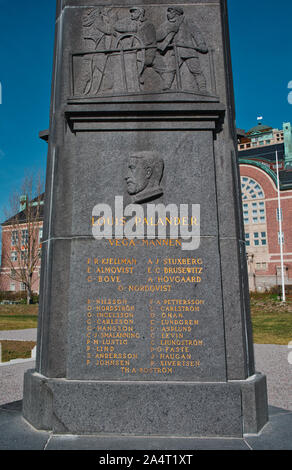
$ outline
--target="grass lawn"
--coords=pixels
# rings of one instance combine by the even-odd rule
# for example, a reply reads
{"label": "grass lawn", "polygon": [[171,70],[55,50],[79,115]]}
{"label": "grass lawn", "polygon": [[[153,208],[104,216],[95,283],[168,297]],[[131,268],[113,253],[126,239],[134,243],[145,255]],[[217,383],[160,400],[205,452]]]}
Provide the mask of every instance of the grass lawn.
{"label": "grass lawn", "polygon": [[256,294],[251,296],[251,314],[253,329],[253,335],[254,343],[259,344],[272,344],[287,345],[292,339],[292,300],[288,301],[284,304],[274,298],[276,297],[268,294]]}
{"label": "grass lawn", "polygon": [[11,360],[21,358],[25,359],[31,357],[31,352],[34,347],[36,344],[35,342],[19,341],[11,341],[3,340],[2,342],[1,340],[2,356],[2,362],[7,362]]}
{"label": "grass lawn", "polygon": [[38,309],[38,305],[0,305],[0,331],[7,330],[13,330],[33,328],[37,328]]}
{"label": "grass lawn", "polygon": [[[267,294],[251,294],[251,314],[253,329],[253,334],[254,342],[258,344],[272,344],[287,345],[292,339],[292,301],[290,300],[283,304],[277,300],[275,295]],[[0,305],[0,330],[12,330],[32,328],[37,328],[38,305]]]}

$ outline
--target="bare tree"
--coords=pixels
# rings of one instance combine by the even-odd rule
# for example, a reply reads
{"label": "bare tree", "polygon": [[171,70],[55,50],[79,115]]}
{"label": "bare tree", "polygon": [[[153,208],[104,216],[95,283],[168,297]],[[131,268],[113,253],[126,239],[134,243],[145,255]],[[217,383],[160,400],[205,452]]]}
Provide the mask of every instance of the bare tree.
{"label": "bare tree", "polygon": [[8,228],[8,242],[3,252],[2,266],[6,266],[6,273],[9,278],[22,284],[26,293],[27,303],[29,304],[32,299],[34,286],[39,280],[39,273],[41,242],[41,237],[43,221],[43,202],[44,204],[43,184],[40,175],[29,175],[24,178],[20,192],[16,192],[11,196],[8,209],[5,212],[9,217],[3,225]]}

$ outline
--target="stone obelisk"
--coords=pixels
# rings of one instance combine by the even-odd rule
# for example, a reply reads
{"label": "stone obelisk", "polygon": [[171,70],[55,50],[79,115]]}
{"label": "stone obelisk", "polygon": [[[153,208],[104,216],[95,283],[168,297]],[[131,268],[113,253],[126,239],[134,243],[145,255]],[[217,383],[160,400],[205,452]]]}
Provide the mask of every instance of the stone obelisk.
{"label": "stone obelisk", "polygon": [[[55,52],[52,92],[45,208],[45,216],[36,369],[25,373],[23,414],[34,427],[60,433],[147,436],[216,436],[241,437],[247,433],[257,433],[267,421],[266,377],[255,371],[238,166],[233,92],[226,0],[188,0],[181,3],[160,0],[111,2],[106,8],[101,0],[59,0],[57,4]],[[188,246],[186,227],[193,238]],[[130,237],[131,229],[135,225],[137,236]],[[199,207],[199,213],[184,212]]]}

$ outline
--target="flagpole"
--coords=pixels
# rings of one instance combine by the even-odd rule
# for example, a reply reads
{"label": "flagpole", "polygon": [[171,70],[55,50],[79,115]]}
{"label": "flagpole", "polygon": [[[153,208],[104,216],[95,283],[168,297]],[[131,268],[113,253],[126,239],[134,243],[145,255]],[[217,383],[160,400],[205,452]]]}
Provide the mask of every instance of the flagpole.
{"label": "flagpole", "polygon": [[284,303],[286,302],[285,287],[284,270],[283,249],[283,243],[282,222],[281,202],[280,193],[280,188],[279,169],[278,156],[278,152],[276,149],[276,159],[277,175],[277,179],[278,201],[278,213],[279,229],[280,247],[281,269],[282,291],[282,302]]}

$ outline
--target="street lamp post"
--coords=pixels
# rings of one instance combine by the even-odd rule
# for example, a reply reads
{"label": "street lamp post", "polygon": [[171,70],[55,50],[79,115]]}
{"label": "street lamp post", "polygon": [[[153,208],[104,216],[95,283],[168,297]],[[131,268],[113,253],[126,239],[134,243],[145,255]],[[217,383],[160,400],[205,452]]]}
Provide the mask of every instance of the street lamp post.
{"label": "street lamp post", "polygon": [[280,193],[280,187],[279,170],[278,155],[278,151],[276,151],[276,159],[277,175],[277,179],[278,201],[278,213],[279,231],[279,235],[280,241],[279,239],[280,247],[281,269],[282,292],[282,302],[285,303],[286,301],[285,286],[284,271],[283,250],[283,243],[282,222],[281,202]]}

